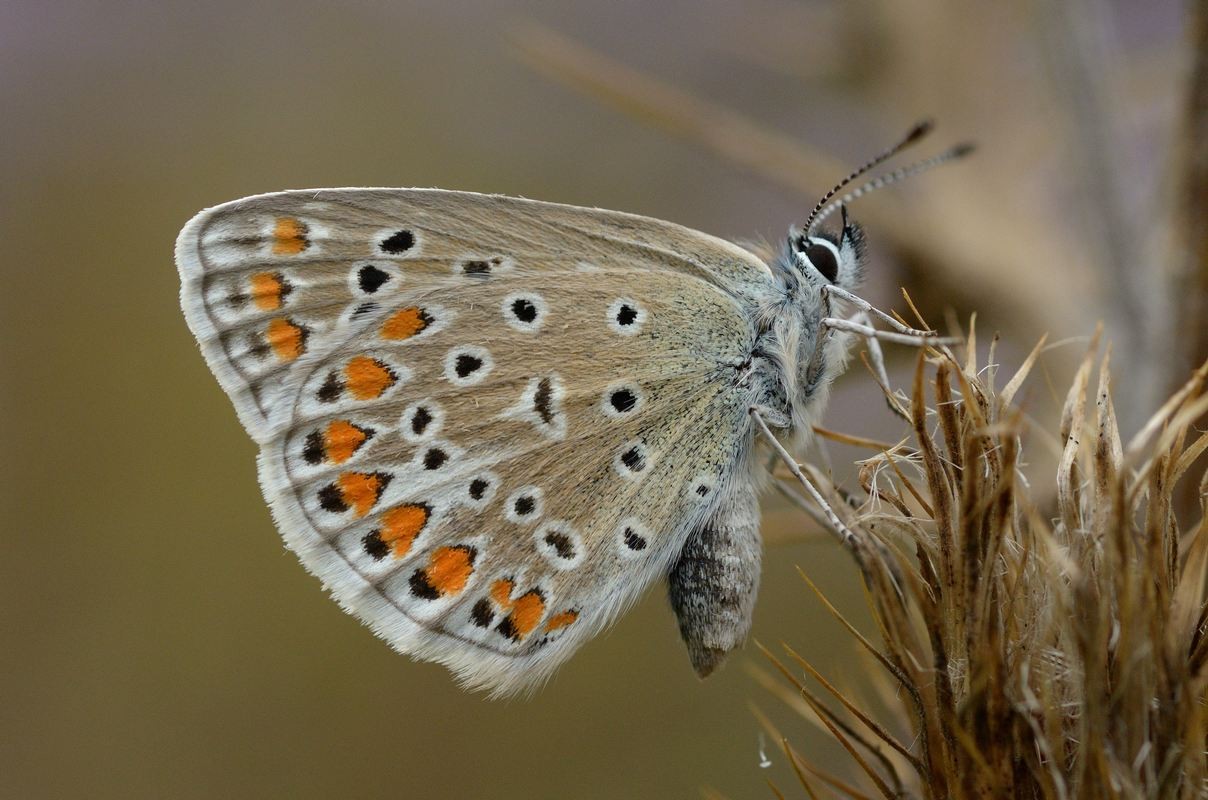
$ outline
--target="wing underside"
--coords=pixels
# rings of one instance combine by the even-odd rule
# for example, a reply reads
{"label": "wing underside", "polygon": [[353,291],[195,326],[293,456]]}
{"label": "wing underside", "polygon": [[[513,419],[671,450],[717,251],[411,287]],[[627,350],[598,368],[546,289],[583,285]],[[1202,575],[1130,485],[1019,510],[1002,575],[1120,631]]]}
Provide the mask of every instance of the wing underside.
{"label": "wing underside", "polygon": [[538,681],[636,598],[676,557],[686,536],[722,494],[749,439],[746,395],[738,379],[754,337],[743,296],[767,269],[734,245],[666,223],[607,212],[436,190],[352,190],[262,196],[206,211],[186,227],[178,244],[185,311],[211,365],[261,449],[261,482],[285,540],[341,603],[400,650],[446,663],[469,683],[508,693]]}

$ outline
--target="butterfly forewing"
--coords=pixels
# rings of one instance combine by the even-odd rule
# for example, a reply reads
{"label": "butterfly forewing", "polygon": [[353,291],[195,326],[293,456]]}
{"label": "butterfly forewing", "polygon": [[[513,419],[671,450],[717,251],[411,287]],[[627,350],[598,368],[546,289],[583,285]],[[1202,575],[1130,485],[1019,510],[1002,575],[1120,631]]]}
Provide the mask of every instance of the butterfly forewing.
{"label": "butterfly forewing", "polygon": [[203,212],[183,230],[177,249],[186,313],[212,367],[261,446],[260,479],[287,542],[342,603],[400,650],[447,663],[467,682],[507,693],[540,680],[665,571],[728,477],[745,436],[747,401],[739,376],[755,334],[744,310],[748,288],[765,279],[766,267],[735,245],[667,223],[629,215],[491,196],[433,190],[337,190],[264,195]]}

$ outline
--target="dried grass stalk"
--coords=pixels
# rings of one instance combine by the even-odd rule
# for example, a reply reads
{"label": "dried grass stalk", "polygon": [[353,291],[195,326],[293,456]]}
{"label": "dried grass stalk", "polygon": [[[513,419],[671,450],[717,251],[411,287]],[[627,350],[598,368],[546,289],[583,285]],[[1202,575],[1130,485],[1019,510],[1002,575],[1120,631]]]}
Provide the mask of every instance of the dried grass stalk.
{"label": "dried grass stalk", "polygon": [[[961,364],[946,350],[920,354],[909,403],[915,440],[883,451],[861,463],[864,504],[854,509],[822,475],[809,474],[842,519],[843,540],[859,565],[881,642],[875,645],[821,598],[879,665],[880,695],[890,700],[891,718],[875,719],[852,694],[835,687],[793,649],[767,655],[805,705],[852,757],[860,780],[831,775],[786,746],[807,797],[822,783],[846,797],[988,798],[1202,797],[1208,795],[1206,692],[1208,688],[1208,611],[1204,589],[1208,566],[1208,477],[1200,460],[1208,440],[1191,427],[1208,407],[1208,363],[1124,446],[1120,439],[1111,398],[1109,352],[1100,357],[1097,334],[1073,379],[1064,407],[1055,508],[1038,508],[1031,500],[1020,462],[1023,443],[1037,435],[1011,401],[1035,359],[1035,352],[1000,393],[994,389],[991,369],[978,372],[974,357]],[[1198,474],[1201,518],[1184,531],[1170,501],[1174,486]]]}

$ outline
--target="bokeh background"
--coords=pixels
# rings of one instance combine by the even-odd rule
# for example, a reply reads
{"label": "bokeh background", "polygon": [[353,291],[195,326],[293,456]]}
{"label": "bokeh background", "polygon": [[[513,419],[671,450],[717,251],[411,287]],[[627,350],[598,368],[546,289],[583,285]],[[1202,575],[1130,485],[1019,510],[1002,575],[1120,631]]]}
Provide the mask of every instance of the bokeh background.
{"label": "bokeh background", "polygon": [[[494,703],[460,691],[442,668],[400,657],[330,602],[279,541],[254,479],[254,449],[199,354],[178,310],[172,243],[179,228],[198,209],[255,192],[326,186],[429,186],[495,192],[644,213],[728,237],[778,239],[840,175],[928,115],[941,124],[921,153],[967,138],[979,142],[977,157],[877,194],[852,208],[874,243],[868,299],[904,310],[897,288],[905,285],[935,325],[977,314],[981,343],[1000,331],[998,358],[1008,374],[1044,331],[1057,343],[1106,323],[1115,347],[1122,419],[1133,425],[1193,359],[1198,336],[1185,300],[1202,296],[1179,265],[1179,189],[1195,150],[1187,140],[1190,11],[1178,2],[801,0],[619,2],[152,2],[0,2],[0,398],[5,445],[0,472],[0,797],[612,797],[769,796],[766,780],[792,784],[784,758],[751,711],[756,706],[817,763],[838,765],[836,745],[761,684],[753,646],[704,684],[693,677],[661,588],[575,658],[533,699]],[[784,639],[858,692],[866,662],[797,576],[799,565],[853,618],[862,620],[860,583],[844,552],[773,496],[765,505],[769,545],[754,636],[770,644]],[[838,385],[825,426],[891,442],[907,434],[858,363]],[[834,445],[809,456],[848,480],[861,450]],[[1039,419],[1059,406],[1043,389],[1028,401]],[[908,373],[914,354],[889,351],[891,373]],[[1060,373],[1061,345],[1041,365]]]}

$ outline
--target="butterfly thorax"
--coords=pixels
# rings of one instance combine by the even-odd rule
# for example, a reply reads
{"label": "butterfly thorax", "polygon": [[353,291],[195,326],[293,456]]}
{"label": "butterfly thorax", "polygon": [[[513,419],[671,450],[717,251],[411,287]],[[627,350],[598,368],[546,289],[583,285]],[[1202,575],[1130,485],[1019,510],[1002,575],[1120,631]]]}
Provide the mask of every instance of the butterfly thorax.
{"label": "butterfly thorax", "polygon": [[831,381],[845,369],[847,351],[845,338],[833,336],[823,329],[823,320],[834,312],[826,287],[854,288],[862,278],[863,238],[858,225],[846,222],[837,234],[804,235],[791,232],[780,254],[769,262],[773,278],[766,294],[759,299],[754,319],[758,328],[752,355],[752,384],[755,388],[754,404],[762,411],[768,424],[782,431],[785,439],[798,446],[804,443],[825,404]]}

